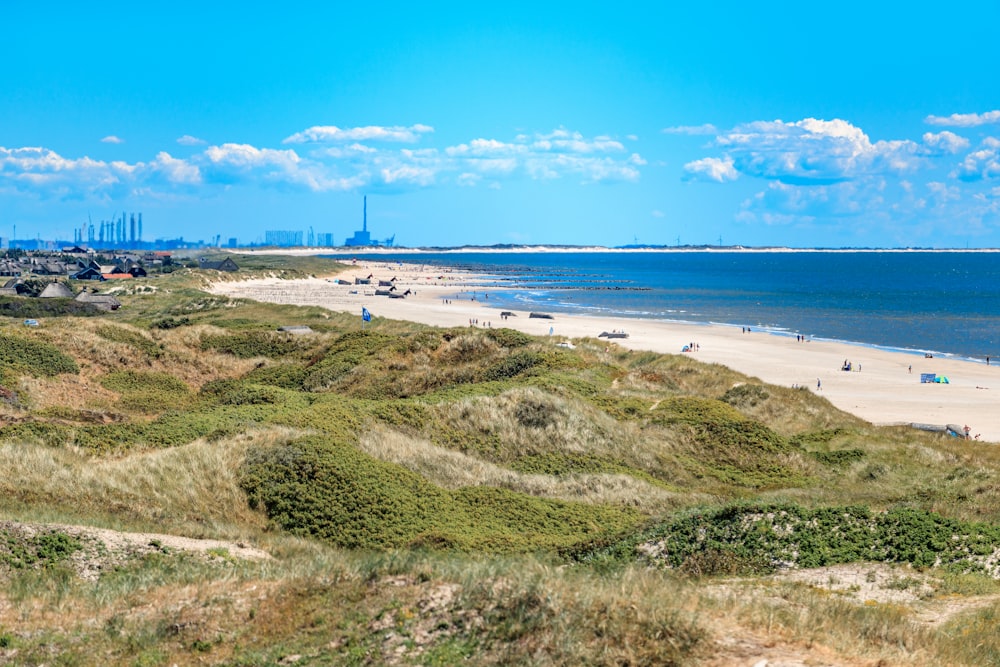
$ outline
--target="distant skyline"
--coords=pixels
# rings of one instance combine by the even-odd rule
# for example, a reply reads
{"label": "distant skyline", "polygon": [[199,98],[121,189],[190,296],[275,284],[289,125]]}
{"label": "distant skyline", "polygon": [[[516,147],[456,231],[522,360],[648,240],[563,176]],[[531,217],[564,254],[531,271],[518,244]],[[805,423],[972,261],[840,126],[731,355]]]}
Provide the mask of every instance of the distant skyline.
{"label": "distant skyline", "polygon": [[954,4],[840,2],[836,6],[738,3],[504,3],[486,7],[467,3],[243,3],[236,12],[201,3],[27,3],[4,3],[6,62],[0,74],[0,237],[74,239],[74,229],[141,210],[145,237],[263,243],[266,230],[330,232],[338,245],[362,225],[362,197],[368,196],[368,231],[405,247],[510,244],[625,245],[729,245],[811,247],[1000,247],[1000,89],[993,34],[1000,21],[996,0]]}

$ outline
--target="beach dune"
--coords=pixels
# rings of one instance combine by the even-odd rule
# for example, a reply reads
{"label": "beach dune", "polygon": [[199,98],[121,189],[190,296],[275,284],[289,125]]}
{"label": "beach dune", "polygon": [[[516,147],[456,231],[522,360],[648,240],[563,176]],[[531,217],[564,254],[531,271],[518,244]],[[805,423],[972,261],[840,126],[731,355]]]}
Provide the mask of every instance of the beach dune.
{"label": "beach dune", "polygon": [[[475,275],[433,267],[361,261],[336,276],[295,280],[265,279],[213,283],[213,293],[268,302],[320,306],[335,311],[361,313],[364,306],[375,317],[412,321],[440,327],[471,326],[509,327],[532,335],[565,338],[597,337],[603,332],[625,331],[629,336],[608,342],[632,349],[688,354],[704,362],[721,364],[770,384],[805,387],[823,396],[837,407],[875,424],[969,425],[970,445],[1000,442],[1000,415],[996,397],[1000,392],[1000,368],[982,363],[885,350],[839,342],[799,339],[793,335],[776,335],[729,326],[696,324],[651,320],[555,314],[552,319],[532,317],[524,310],[502,320],[500,309],[491,307],[488,295],[503,288],[488,287]],[[375,295],[377,279],[393,279],[396,293],[411,292],[405,299]],[[921,383],[922,373],[948,377],[949,383]],[[374,274],[373,285],[355,285],[352,280]],[[841,370],[848,360],[852,370]],[[693,343],[695,349],[682,352]]]}

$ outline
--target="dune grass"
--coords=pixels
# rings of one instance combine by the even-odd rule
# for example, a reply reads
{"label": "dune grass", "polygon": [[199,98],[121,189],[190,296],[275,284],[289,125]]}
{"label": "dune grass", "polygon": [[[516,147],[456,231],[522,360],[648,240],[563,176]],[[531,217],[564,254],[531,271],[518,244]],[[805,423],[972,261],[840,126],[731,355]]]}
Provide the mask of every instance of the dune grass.
{"label": "dune grass", "polygon": [[[173,553],[152,554],[85,584],[58,566],[10,575],[0,599],[0,661],[40,662],[93,649],[75,664],[275,664],[291,654],[338,664],[378,664],[400,655],[401,664],[450,664],[474,658],[477,664],[692,664],[720,649],[726,632],[760,632],[793,645],[820,644],[847,660],[986,665],[996,657],[996,604],[983,604],[942,628],[920,627],[903,607],[858,604],[799,586],[723,582],[729,574],[767,571],[794,552],[803,565],[883,559],[910,562],[953,582],[939,594],[963,599],[997,594],[963,559],[941,557],[957,547],[986,556],[1000,521],[1000,452],[900,428],[876,428],[841,412],[811,392],[775,387],[684,356],[629,352],[582,339],[572,351],[510,330],[440,329],[380,320],[362,333],[355,317],[308,307],[267,305],[205,294],[198,287],[217,277],[184,268],[156,282],[156,289],[121,293],[122,310],[92,318],[53,318],[29,333],[6,321],[0,433],[0,517],[233,539],[263,545],[276,557],[267,563],[238,563],[221,551],[208,559]],[[254,275],[316,275],[329,264],[246,257]],[[755,516],[795,516],[794,543]],[[36,373],[16,361],[23,354],[39,354],[60,370]],[[285,324],[308,324],[316,334],[294,338],[275,332]],[[647,568],[650,553],[669,554],[668,568]],[[732,597],[719,596],[715,586],[737,586]]]}

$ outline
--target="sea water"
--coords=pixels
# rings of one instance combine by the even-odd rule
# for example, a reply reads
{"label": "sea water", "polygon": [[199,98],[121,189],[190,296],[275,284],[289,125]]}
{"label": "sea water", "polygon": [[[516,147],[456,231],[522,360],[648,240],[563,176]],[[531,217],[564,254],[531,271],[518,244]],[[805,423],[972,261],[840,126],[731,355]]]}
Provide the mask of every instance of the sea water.
{"label": "sea water", "polygon": [[[372,261],[399,262],[464,269],[488,276],[477,288],[484,303],[494,308],[748,326],[773,333],[843,341],[922,353],[944,354],[980,360],[1000,352],[1000,253],[952,251],[711,251],[485,252],[432,252],[356,255]],[[509,288],[490,292],[491,286]]]}

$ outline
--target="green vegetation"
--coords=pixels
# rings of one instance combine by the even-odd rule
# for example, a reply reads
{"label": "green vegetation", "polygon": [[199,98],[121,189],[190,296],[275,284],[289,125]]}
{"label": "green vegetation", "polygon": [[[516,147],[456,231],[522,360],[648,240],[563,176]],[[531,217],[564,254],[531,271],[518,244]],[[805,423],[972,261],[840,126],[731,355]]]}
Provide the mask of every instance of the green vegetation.
{"label": "green vegetation", "polygon": [[721,508],[696,511],[653,527],[622,542],[582,556],[581,560],[622,560],[630,562],[644,554],[653,563],[711,574],[727,574],[771,572],[780,567],[812,568],[845,563],[868,562],[908,563],[917,567],[941,567],[958,572],[983,571],[995,576],[1000,574],[991,557],[1000,547],[1000,528],[989,524],[956,521],[922,510],[898,508],[876,513],[865,507],[856,506],[807,509],[798,505],[737,504]]}
{"label": "green vegetation", "polygon": [[59,531],[46,531],[33,535],[25,535],[0,524],[0,574],[6,569],[44,568],[53,567],[83,547],[79,540]]}
{"label": "green vegetation", "polygon": [[55,345],[37,336],[25,336],[0,333],[0,368],[19,374],[28,374],[36,376],[54,376],[65,373],[74,374],[79,373],[79,367],[74,359],[63,352]]}
{"label": "green vegetation", "polygon": [[[748,657],[725,652],[756,640],[820,647],[826,659],[852,664],[998,664],[1000,606],[1000,453],[921,432],[875,427],[840,412],[814,393],[767,385],[686,356],[607,350],[604,341],[578,340],[572,350],[508,329],[436,329],[378,319],[362,332],[356,316],[310,307],[268,305],[202,293],[205,273],[183,267],[122,295],[123,309],[99,318],[51,317],[38,330],[0,321],[0,517],[44,524],[90,525],[157,534],[118,552],[60,528],[27,529],[0,522],[0,662],[19,664],[482,664],[595,665],[737,663]],[[212,280],[271,275],[304,276],[335,270],[328,260],[236,256],[242,272]],[[789,581],[787,570],[858,567],[871,592]],[[169,543],[171,534],[228,541],[196,551]],[[959,607],[933,628],[913,618]],[[295,337],[276,330],[287,324],[308,324],[314,333]],[[247,561],[242,546],[262,546],[273,558]]]}
{"label": "green vegetation", "polygon": [[103,311],[91,304],[81,302],[68,298],[44,298],[14,297],[2,296],[0,300],[0,317],[18,318],[44,318],[69,316],[84,317],[90,317],[103,314]]}

